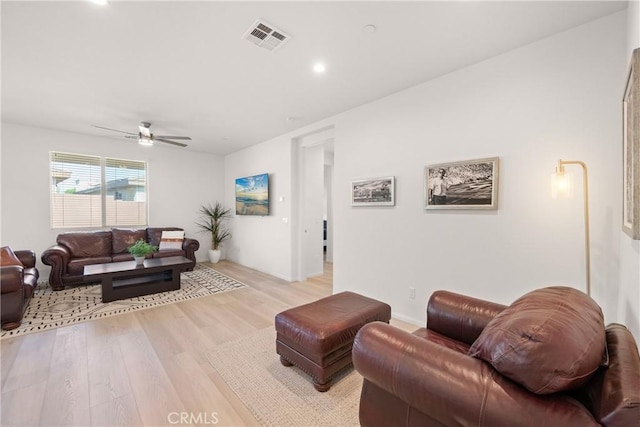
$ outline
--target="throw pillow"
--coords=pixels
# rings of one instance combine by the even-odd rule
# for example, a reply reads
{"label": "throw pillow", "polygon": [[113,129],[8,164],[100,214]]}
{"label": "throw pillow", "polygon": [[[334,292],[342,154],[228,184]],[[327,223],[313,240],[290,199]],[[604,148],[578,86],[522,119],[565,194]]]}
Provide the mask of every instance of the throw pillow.
{"label": "throw pillow", "polygon": [[25,267],[9,246],[4,247],[0,248],[0,266],[16,266]]}
{"label": "throw pillow", "polygon": [[566,287],[550,287],[531,292],[521,297],[494,318],[485,328],[469,350],[469,355],[485,360],[489,363],[500,373],[537,394],[546,394],[578,388],[587,382],[601,364],[606,343],[604,321],[601,309],[590,297],[578,290]]}
{"label": "throw pillow", "polygon": [[161,240],[159,246],[159,251],[170,250],[181,250],[184,238],[184,231],[163,231],[162,233]]}

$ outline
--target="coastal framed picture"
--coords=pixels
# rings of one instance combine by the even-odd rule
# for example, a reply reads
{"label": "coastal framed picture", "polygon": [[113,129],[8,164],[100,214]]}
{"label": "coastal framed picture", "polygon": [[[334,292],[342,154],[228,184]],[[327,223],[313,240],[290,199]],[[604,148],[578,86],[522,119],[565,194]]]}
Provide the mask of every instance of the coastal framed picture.
{"label": "coastal framed picture", "polygon": [[236,215],[246,215],[269,216],[269,173],[262,174],[235,179],[235,195]]}
{"label": "coastal framed picture", "polygon": [[640,47],[633,52],[627,81],[623,98],[623,212],[622,225],[623,231],[633,239],[640,240]]}
{"label": "coastal framed picture", "polygon": [[487,158],[426,165],[424,175],[424,208],[429,210],[456,209],[482,209],[489,210],[498,208],[498,191],[499,161],[498,157]]}
{"label": "coastal framed picture", "polygon": [[390,177],[374,178],[356,180],[351,182],[351,205],[360,207],[365,206],[395,206],[395,177],[391,176]]}

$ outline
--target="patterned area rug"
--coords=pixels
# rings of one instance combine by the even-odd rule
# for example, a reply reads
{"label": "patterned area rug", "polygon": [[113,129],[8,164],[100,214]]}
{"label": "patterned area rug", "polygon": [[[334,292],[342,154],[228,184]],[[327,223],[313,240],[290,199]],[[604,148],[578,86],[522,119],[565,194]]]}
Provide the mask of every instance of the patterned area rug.
{"label": "patterned area rug", "polygon": [[207,353],[208,360],[243,403],[263,426],[297,427],[302,426],[359,426],[358,416],[359,402],[363,379],[351,366],[338,374],[329,390],[323,393],[316,391],[309,376],[296,367],[286,367],[281,364],[275,348],[275,330],[271,327],[221,345]]}
{"label": "patterned area rug", "polygon": [[40,331],[86,321],[130,312],[191,299],[198,298],[230,290],[242,288],[246,285],[203,265],[197,264],[193,271],[181,273],[181,289],[106,303],[101,303],[101,285],[80,286],[60,291],[53,291],[47,282],[40,282],[27,308],[20,327],[10,331],[2,331],[0,338],[6,338]]}

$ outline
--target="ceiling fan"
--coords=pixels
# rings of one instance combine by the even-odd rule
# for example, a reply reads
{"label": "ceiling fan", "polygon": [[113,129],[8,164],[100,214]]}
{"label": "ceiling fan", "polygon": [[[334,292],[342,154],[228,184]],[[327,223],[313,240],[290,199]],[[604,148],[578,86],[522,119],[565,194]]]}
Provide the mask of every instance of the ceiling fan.
{"label": "ceiling fan", "polygon": [[92,125],[91,126],[98,128],[128,134],[123,138],[136,139],[142,145],[153,145],[156,141],[170,144],[181,147],[187,147],[187,144],[174,141],[172,140],[191,140],[191,137],[181,136],[157,136],[150,132],[151,122],[141,122],[138,133],[133,133],[105,127],[102,126]]}

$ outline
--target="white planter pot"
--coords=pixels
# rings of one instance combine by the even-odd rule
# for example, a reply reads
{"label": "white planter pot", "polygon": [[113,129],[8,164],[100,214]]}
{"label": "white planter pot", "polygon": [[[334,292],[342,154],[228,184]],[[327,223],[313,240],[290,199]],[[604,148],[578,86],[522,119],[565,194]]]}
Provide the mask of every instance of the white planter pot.
{"label": "white planter pot", "polygon": [[211,263],[218,263],[221,257],[221,252],[222,251],[218,250],[209,249],[208,256],[209,254],[209,259]]}
{"label": "white planter pot", "polygon": [[136,265],[141,266],[143,266],[145,258],[144,256],[134,256],[135,262],[136,260]]}

